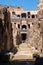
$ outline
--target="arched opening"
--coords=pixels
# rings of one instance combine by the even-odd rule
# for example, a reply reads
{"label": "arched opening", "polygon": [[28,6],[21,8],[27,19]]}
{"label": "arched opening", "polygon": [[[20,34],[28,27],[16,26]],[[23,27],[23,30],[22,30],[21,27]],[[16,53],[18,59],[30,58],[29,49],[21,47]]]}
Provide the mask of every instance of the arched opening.
{"label": "arched opening", "polygon": [[26,18],[26,13],[22,13],[21,16],[22,18]]}
{"label": "arched opening", "polygon": [[20,18],[20,15],[17,15],[18,18]]}
{"label": "arched opening", "polygon": [[35,15],[32,15],[32,18],[35,18]]}
{"label": "arched opening", "polygon": [[26,25],[22,25],[22,30],[23,28],[27,29],[27,26]]}
{"label": "arched opening", "polygon": [[28,12],[28,15],[30,15],[30,12]]}
{"label": "arched opening", "polygon": [[15,15],[15,12],[12,12],[13,15]]}

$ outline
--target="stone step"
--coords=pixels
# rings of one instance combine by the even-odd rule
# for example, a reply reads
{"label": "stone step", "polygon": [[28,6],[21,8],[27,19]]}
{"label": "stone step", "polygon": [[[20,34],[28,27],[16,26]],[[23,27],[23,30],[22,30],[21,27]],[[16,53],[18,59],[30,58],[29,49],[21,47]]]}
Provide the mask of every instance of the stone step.
{"label": "stone step", "polygon": [[12,58],[12,56],[10,57],[12,60],[23,60],[25,59],[26,61],[26,59],[31,60],[33,59],[33,55],[35,52],[36,51],[34,47],[33,49],[29,43],[28,45],[25,43],[21,43],[23,44],[19,45],[18,52],[14,55],[13,59]]}
{"label": "stone step", "polygon": [[19,51],[29,51],[30,49],[30,51],[34,49],[28,48],[20,48]]}
{"label": "stone step", "polygon": [[29,53],[27,54],[31,53],[35,53],[37,51],[31,50],[19,50],[20,53]]}
{"label": "stone step", "polygon": [[27,51],[20,51],[19,53],[18,51],[16,55],[15,53],[14,59],[33,59],[33,54]]}
{"label": "stone step", "polygon": [[31,54],[27,55],[29,54],[25,55],[16,55],[15,54],[14,59],[33,59],[33,55]]}
{"label": "stone step", "polygon": [[20,51],[16,54],[23,55],[25,55],[26,53],[26,55],[35,53],[32,51]]}
{"label": "stone step", "polygon": [[29,43],[28,45],[25,43],[26,44],[22,43],[19,47],[18,51],[20,52],[24,52],[33,53],[35,52],[35,48],[33,48]]}
{"label": "stone step", "polygon": [[20,43],[20,46],[24,46],[24,47],[28,45],[26,43],[22,43],[21,45]]}
{"label": "stone step", "polygon": [[19,47],[25,48],[29,46],[30,48],[31,46],[31,45],[26,43],[22,43]]}

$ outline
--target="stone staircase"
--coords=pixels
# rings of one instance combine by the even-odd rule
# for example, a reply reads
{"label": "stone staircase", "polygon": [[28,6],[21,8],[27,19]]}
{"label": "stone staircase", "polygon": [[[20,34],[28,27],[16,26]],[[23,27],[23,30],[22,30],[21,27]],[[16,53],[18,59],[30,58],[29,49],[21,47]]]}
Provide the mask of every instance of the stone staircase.
{"label": "stone staircase", "polygon": [[19,45],[18,52],[15,54],[13,59],[11,60],[33,60],[33,54],[37,52],[34,47],[31,47],[31,45],[26,43],[23,43]]}

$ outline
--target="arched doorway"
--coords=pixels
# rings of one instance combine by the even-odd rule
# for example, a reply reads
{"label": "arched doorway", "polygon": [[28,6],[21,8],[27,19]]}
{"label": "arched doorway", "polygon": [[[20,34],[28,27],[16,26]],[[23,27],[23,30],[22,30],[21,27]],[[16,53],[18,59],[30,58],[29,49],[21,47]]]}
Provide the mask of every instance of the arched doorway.
{"label": "arched doorway", "polygon": [[26,18],[26,13],[22,13],[21,16],[22,18]]}
{"label": "arched doorway", "polygon": [[23,28],[27,29],[27,26],[26,25],[22,25],[22,30]]}

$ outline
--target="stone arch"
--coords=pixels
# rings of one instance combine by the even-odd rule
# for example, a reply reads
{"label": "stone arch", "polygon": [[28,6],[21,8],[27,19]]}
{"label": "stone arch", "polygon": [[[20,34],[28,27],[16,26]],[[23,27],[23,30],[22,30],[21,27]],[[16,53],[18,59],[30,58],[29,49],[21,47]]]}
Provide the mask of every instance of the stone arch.
{"label": "stone arch", "polygon": [[26,13],[22,13],[21,16],[22,18],[26,18]]}
{"label": "stone arch", "polygon": [[35,18],[35,15],[33,13],[32,18]]}
{"label": "stone arch", "polygon": [[27,29],[27,26],[26,25],[22,25],[22,30],[23,28]]}

